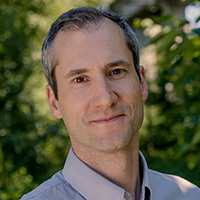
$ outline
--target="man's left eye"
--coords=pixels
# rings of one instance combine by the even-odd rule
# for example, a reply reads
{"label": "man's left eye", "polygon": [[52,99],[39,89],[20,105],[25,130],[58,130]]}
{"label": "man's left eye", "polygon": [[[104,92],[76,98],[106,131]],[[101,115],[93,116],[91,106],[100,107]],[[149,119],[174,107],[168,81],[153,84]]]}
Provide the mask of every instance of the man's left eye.
{"label": "man's left eye", "polygon": [[122,69],[114,69],[111,73],[111,75],[118,75],[122,73]]}

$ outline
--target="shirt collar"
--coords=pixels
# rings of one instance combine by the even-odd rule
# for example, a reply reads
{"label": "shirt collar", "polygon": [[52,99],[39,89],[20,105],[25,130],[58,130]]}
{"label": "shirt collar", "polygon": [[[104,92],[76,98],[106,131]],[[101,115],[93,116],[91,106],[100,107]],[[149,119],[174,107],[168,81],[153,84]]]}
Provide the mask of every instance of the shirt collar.
{"label": "shirt collar", "polygon": [[151,184],[149,175],[149,171],[147,163],[142,153],[139,150],[140,164],[140,170],[142,170],[142,182],[141,191],[141,195],[140,199],[143,200],[144,198],[144,200],[148,199],[146,200],[151,200],[152,192],[151,188]]}
{"label": "shirt collar", "polygon": [[[76,156],[71,148],[69,153],[64,167],[62,172],[65,178],[72,186],[75,189],[85,198],[88,200],[103,200],[101,199],[108,200],[112,199],[119,200],[123,200],[125,192],[125,190],[111,182],[99,174],[97,173],[85,164]],[[146,189],[149,188],[149,191],[151,191],[150,186],[150,181],[148,173],[148,168],[144,157],[140,151],[140,160],[143,170],[143,179],[142,183],[141,198],[139,199],[143,200],[144,198]]]}

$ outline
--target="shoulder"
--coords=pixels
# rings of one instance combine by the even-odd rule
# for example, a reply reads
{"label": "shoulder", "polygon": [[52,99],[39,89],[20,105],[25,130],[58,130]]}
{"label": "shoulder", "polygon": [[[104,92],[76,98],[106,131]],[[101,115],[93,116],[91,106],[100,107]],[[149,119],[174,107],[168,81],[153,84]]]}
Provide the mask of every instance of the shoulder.
{"label": "shoulder", "polygon": [[45,199],[51,200],[67,199],[66,200],[74,199],[75,196],[77,196],[77,199],[83,199],[79,196],[81,195],[73,188],[71,186],[66,180],[62,174],[62,171],[60,171],[52,176],[49,180],[46,181],[36,188],[27,194],[23,195],[21,199],[22,200],[47,200]]}
{"label": "shoulder", "polygon": [[200,190],[197,186],[182,178],[177,176],[161,173],[153,170],[149,170],[150,179],[152,187],[151,186],[153,199],[159,196],[159,199],[162,195],[163,199],[163,200],[167,199],[186,200],[191,199],[195,200],[199,200],[200,198]]}

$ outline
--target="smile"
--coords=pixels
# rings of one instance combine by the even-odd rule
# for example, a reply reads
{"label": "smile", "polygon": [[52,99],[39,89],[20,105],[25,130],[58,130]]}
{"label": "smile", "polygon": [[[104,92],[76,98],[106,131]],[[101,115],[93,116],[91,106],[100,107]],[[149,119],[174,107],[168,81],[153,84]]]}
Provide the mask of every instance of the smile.
{"label": "smile", "polygon": [[119,115],[117,115],[103,118],[95,120],[92,120],[91,123],[99,123],[97,124],[111,123],[116,121],[126,116],[123,114]]}

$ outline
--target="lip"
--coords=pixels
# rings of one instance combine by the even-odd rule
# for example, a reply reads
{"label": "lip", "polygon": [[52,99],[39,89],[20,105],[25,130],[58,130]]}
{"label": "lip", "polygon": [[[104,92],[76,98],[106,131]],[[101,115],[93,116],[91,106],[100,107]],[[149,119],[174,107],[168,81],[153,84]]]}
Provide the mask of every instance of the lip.
{"label": "lip", "polygon": [[107,117],[103,117],[99,119],[95,120],[93,120],[89,123],[95,123],[99,124],[110,123],[122,118],[122,117],[126,116],[123,114],[119,114],[121,115],[116,115]]}

